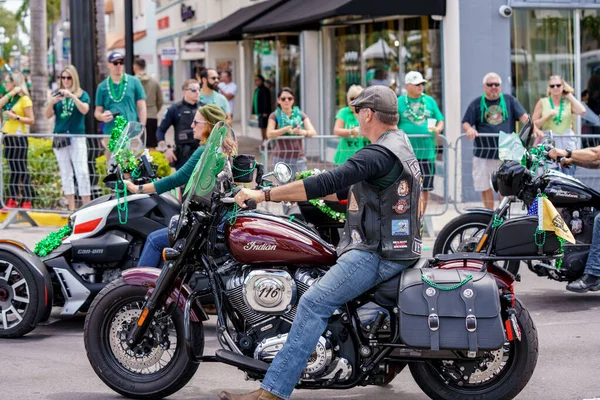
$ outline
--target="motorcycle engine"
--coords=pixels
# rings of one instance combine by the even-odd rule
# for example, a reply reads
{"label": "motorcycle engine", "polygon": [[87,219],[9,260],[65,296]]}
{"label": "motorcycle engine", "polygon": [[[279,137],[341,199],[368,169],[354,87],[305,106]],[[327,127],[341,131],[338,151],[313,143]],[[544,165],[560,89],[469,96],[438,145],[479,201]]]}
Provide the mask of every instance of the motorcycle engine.
{"label": "motorcycle engine", "polygon": [[[249,356],[270,363],[283,347],[296,314],[299,299],[325,272],[315,268],[301,268],[293,272],[283,269],[258,269],[239,267],[229,269],[230,274],[225,279],[226,296],[239,317],[245,321],[245,332],[237,332],[236,341],[241,350]],[[333,378],[338,374],[338,380],[348,379],[352,372],[352,367],[348,361],[335,355],[334,346],[329,335],[321,336],[302,376],[303,380],[313,381]]]}

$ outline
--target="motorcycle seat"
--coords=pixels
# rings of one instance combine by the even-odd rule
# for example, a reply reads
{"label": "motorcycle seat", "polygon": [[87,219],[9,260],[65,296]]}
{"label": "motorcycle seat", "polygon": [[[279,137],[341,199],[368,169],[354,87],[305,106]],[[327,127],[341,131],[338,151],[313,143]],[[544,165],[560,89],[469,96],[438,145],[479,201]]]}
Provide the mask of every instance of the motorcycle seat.
{"label": "motorcycle seat", "polygon": [[[402,274],[401,272],[390,279],[381,283],[373,289],[374,293],[374,301],[382,307],[396,307],[398,298],[400,281]],[[430,261],[426,258],[422,258],[408,268],[416,268],[420,269],[429,267]]]}

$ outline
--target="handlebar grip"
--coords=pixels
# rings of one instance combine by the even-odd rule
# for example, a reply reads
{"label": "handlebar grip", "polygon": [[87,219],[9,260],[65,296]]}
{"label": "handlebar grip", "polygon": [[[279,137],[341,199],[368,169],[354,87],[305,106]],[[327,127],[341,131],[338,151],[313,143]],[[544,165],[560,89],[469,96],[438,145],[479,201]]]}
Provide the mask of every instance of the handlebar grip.
{"label": "handlebar grip", "polygon": [[249,199],[245,201],[245,203],[247,207],[247,209],[254,210],[252,209],[256,209],[257,205],[255,200],[251,199]]}

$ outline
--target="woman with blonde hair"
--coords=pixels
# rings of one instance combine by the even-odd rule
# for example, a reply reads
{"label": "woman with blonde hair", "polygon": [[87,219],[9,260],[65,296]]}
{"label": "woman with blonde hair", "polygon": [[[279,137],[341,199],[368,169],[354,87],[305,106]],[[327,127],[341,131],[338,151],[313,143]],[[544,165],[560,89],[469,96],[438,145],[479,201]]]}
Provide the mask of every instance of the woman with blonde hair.
{"label": "woman with blonde hair", "polygon": [[[334,135],[342,137],[338,145],[334,159],[335,165],[341,165],[357,151],[369,144],[369,140],[361,136],[356,112],[354,108],[348,106],[341,109],[336,116],[334,128]],[[364,89],[358,85],[351,85],[347,92],[347,101],[349,105]]]}
{"label": "woman with blonde hair", "polygon": [[[552,131],[555,144],[557,148],[570,149],[572,150],[577,148],[578,140],[573,129],[575,125],[575,115],[583,115],[586,111],[584,106],[574,97],[574,90],[571,86],[567,84],[561,76],[556,75],[549,78],[547,90],[547,96],[539,100],[536,105],[533,114],[533,120],[536,126],[544,131]],[[575,168],[562,169],[563,172],[573,175]]]}
{"label": "woman with blonde hair", "polygon": [[59,90],[52,94],[45,111],[45,116],[49,119],[55,116],[54,133],[59,134],[70,134],[70,137],[54,137],[53,147],[59,166],[63,191],[67,200],[69,212],[75,210],[74,184],[73,171],[77,177],[78,192],[84,206],[90,202],[91,189],[87,155],[88,151],[85,133],[85,115],[90,111],[90,98],[87,92],[81,89],[78,73],[74,66],[70,65],[62,70],[60,74]]}
{"label": "woman with blonde hair", "polygon": [[0,99],[0,106],[3,112],[2,117],[3,121],[2,132],[6,135],[4,139],[4,156],[7,160],[9,171],[9,197],[6,203],[6,208],[18,208],[19,183],[21,184],[22,196],[21,209],[31,209],[33,196],[27,164],[28,141],[26,137],[21,135],[27,133],[27,127],[34,124],[33,106],[24,77],[20,72],[13,71],[4,75],[3,81],[7,94]]}
{"label": "woman with blonde hair", "polygon": [[[210,104],[202,106],[198,109],[192,124],[194,138],[200,141],[200,145],[191,156],[187,162],[174,174],[155,182],[137,186],[132,181],[126,181],[128,191],[132,193],[156,193],[160,194],[187,184],[205,148],[204,145],[215,125],[219,122],[227,122],[227,116],[220,107],[214,104]],[[168,246],[168,228],[164,228],[153,232],[149,235],[137,265],[147,267],[158,267],[161,257],[162,250]],[[227,143],[223,146],[230,148],[233,154],[236,150],[235,143]]]}

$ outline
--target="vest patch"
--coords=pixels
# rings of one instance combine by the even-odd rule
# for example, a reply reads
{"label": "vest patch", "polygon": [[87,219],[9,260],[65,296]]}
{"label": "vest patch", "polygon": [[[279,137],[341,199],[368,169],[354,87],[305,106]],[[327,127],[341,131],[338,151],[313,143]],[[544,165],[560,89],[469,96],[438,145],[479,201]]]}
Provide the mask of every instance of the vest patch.
{"label": "vest patch", "polygon": [[407,162],[407,163],[413,175],[418,179],[422,179],[420,167],[418,160],[414,159],[412,159]]}
{"label": "vest patch", "polygon": [[421,254],[422,252],[422,241],[416,238],[413,239],[412,251],[417,254]]}
{"label": "vest patch", "polygon": [[393,208],[397,214],[403,214],[409,209],[409,205],[406,200],[400,199]]}
{"label": "vest patch", "polygon": [[404,249],[408,248],[408,246],[407,241],[393,241],[393,249]]}
{"label": "vest patch", "polygon": [[405,219],[401,220],[392,220],[391,223],[392,236],[408,236],[409,234],[409,221],[408,219]]}
{"label": "vest patch", "polygon": [[404,180],[403,180],[399,183],[398,187],[397,192],[399,196],[403,197],[408,195],[409,193],[409,186],[408,181]]}
{"label": "vest patch", "polygon": [[351,190],[350,195],[350,199],[348,209],[350,211],[358,211],[359,209],[358,204],[355,197],[353,192]]}

